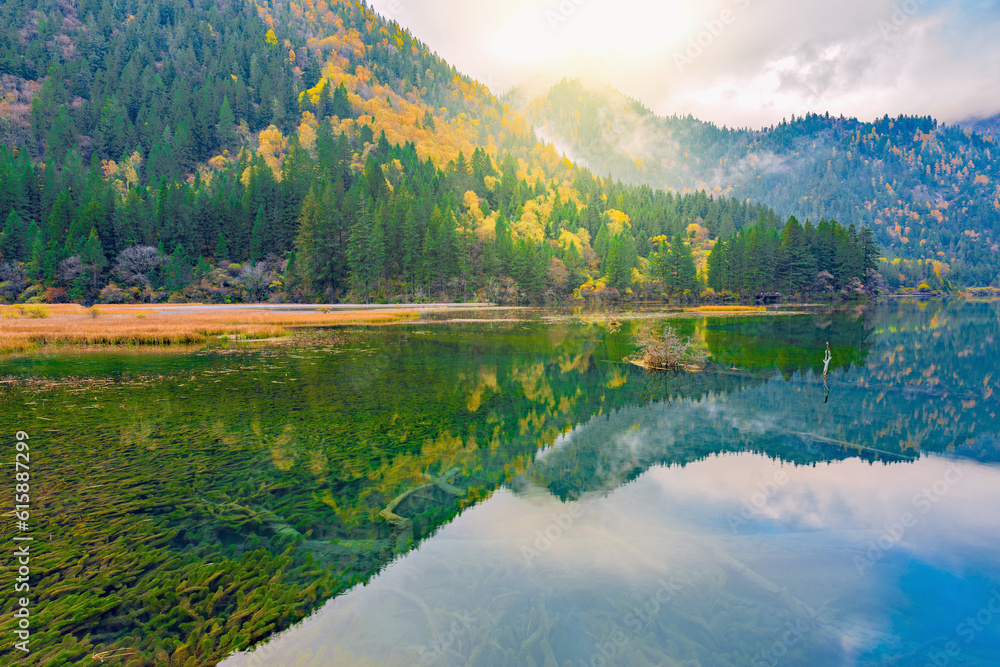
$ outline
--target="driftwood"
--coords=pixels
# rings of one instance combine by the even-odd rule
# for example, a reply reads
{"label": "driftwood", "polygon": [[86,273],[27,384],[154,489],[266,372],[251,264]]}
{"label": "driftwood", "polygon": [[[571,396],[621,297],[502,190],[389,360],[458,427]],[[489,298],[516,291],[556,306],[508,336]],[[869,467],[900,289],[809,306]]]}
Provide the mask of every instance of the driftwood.
{"label": "driftwood", "polygon": [[450,495],[460,497],[464,495],[463,491],[450,483],[451,478],[458,473],[458,469],[454,468],[439,477],[434,477],[425,473],[424,477],[430,480],[428,483],[413,487],[403,492],[393,499],[379,514],[387,523],[406,533],[412,534],[413,525],[411,520],[395,513],[395,508],[407,498],[420,490],[435,486]]}

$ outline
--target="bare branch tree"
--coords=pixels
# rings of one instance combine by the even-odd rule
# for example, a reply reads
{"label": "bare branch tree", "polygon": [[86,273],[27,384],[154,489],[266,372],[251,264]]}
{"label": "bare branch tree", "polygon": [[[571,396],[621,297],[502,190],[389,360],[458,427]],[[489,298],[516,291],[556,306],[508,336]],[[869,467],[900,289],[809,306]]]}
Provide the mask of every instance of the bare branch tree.
{"label": "bare branch tree", "polygon": [[128,285],[143,287],[150,285],[148,273],[166,264],[166,258],[160,255],[155,247],[149,246],[132,246],[121,251],[117,257],[115,263],[114,271],[122,282]]}
{"label": "bare branch tree", "polygon": [[247,264],[240,273],[240,281],[251,297],[255,301],[262,301],[267,293],[268,288],[275,279],[275,275],[270,271],[265,263],[261,262],[254,265]]}

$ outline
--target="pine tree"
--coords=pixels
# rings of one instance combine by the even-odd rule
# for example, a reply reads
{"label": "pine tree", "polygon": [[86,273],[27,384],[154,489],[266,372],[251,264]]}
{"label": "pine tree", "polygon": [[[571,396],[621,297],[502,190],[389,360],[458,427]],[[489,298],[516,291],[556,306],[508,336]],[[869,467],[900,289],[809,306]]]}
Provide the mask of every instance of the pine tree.
{"label": "pine tree", "polygon": [[409,283],[412,291],[415,282],[419,265],[420,237],[416,216],[413,205],[407,207],[404,215],[401,244],[402,248],[402,264],[403,280]]}
{"label": "pine tree", "polygon": [[286,290],[291,290],[297,288],[299,284],[299,280],[297,264],[297,256],[295,250],[290,250],[285,269],[284,286]]}
{"label": "pine tree", "polygon": [[780,255],[781,276],[787,289],[794,293],[800,292],[811,284],[817,273],[817,269],[815,259],[807,244],[803,227],[793,215],[787,223],[782,233],[782,239]]}
{"label": "pine tree", "polygon": [[602,223],[595,239],[593,246],[595,252],[602,262],[605,262],[610,248],[610,239],[607,225]]}
{"label": "pine tree", "polygon": [[690,246],[683,239],[678,232],[671,243],[670,250],[670,262],[674,279],[674,289],[679,295],[687,291],[697,294],[699,286],[693,252]]}
{"label": "pine tree", "polygon": [[371,292],[376,286],[381,275],[384,258],[384,242],[380,217],[380,213],[369,199],[363,197],[354,226],[351,231],[350,254],[351,271],[353,279],[365,295],[365,303],[369,302]]}
{"label": "pine tree", "polygon": [[303,202],[299,222],[299,229],[295,243],[297,255],[297,272],[304,290],[310,292],[317,290],[319,283],[320,268],[324,262],[321,238],[323,233],[322,227],[324,216],[321,199],[317,194],[315,185],[308,192]]}
{"label": "pine tree", "polygon": [[0,240],[0,258],[6,261],[20,261],[24,259],[28,248],[28,241],[23,223],[16,209],[12,209],[7,217]]}
{"label": "pine tree", "polygon": [[102,247],[95,228],[91,228],[89,236],[80,254],[80,258],[82,263],[89,267],[93,279],[92,286],[96,291],[98,284],[97,279],[101,271],[107,264],[107,260]]}
{"label": "pine tree", "polygon": [[631,271],[633,267],[628,246],[629,235],[625,231],[612,237],[609,243],[605,265],[605,275],[607,276],[609,285],[620,291],[627,289],[631,283]]}
{"label": "pine tree", "polygon": [[45,253],[45,241],[43,233],[36,222],[32,221],[29,226],[27,237],[29,240],[29,259],[27,271],[29,277],[34,281],[40,281],[42,277]]}
{"label": "pine tree", "polygon": [[873,232],[870,227],[864,226],[859,235],[859,240],[861,245],[863,260],[863,268],[866,275],[877,270],[879,265],[879,258],[881,255],[881,249],[875,241]]}
{"label": "pine tree", "polygon": [[228,96],[224,95],[219,114],[219,118],[217,126],[218,138],[220,143],[224,148],[233,145],[235,141],[235,134],[236,120],[228,100]]}
{"label": "pine tree", "polygon": [[217,238],[214,255],[214,259],[217,263],[229,258],[229,251],[224,233],[220,231]]}
{"label": "pine tree", "polygon": [[195,278],[200,279],[208,275],[211,271],[211,266],[205,257],[200,257],[195,267],[194,272]]}
{"label": "pine tree", "polygon": [[713,246],[707,258],[707,278],[708,286],[713,290],[717,292],[723,291],[726,287],[726,241],[719,240]]}
{"label": "pine tree", "polygon": [[249,249],[249,258],[252,263],[257,263],[262,259],[265,246],[266,223],[265,212],[263,205],[258,208],[250,236]]}
{"label": "pine tree", "polygon": [[167,265],[164,287],[169,291],[173,291],[180,290],[188,284],[190,271],[191,267],[186,250],[180,243],[178,243]]}

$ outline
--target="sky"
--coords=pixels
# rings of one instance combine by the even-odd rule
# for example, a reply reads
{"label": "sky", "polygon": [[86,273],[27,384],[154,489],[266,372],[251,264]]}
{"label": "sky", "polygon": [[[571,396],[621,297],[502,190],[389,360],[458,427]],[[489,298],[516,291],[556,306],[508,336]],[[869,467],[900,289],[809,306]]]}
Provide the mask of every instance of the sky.
{"label": "sky", "polygon": [[641,101],[659,115],[686,114],[731,127],[762,127],[809,111],[871,119],[887,114],[930,115],[948,123],[1000,114],[1000,0],[661,0],[371,0],[376,12],[400,23],[456,68],[490,87],[498,95],[518,85],[537,93],[566,76],[609,85]]}

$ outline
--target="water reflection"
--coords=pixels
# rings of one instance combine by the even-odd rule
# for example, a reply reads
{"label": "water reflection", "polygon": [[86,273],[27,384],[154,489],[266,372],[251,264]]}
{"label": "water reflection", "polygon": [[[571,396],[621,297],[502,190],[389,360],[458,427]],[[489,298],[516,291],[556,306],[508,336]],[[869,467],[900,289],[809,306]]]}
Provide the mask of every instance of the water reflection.
{"label": "water reflection", "polygon": [[[872,464],[856,459],[796,467],[753,454],[713,456],[684,467],[654,467],[626,486],[567,504],[525,481],[465,514],[365,586],[331,602],[308,621],[262,648],[259,657],[289,665],[358,664],[498,665],[515,664],[757,664],[883,664],[891,656],[903,664],[921,664],[950,641],[961,642],[963,664],[986,664],[1000,652],[1000,635],[994,626],[967,642],[958,625],[989,603],[991,587],[1000,586],[996,526],[1000,520],[1000,469],[948,458],[929,457],[910,464]],[[234,656],[223,665],[251,664],[252,656]]]}
{"label": "water reflection", "polygon": [[791,322],[688,324],[689,331],[707,343],[717,363],[701,376],[667,374],[617,375],[609,382],[637,397],[579,423],[537,454],[526,471],[367,584],[333,601],[308,621],[250,654],[233,656],[225,665],[251,664],[256,658],[291,664],[564,664],[903,665],[946,664],[993,665],[1000,648],[996,623],[1000,613],[1000,469],[988,463],[997,460],[995,400],[991,365],[997,319],[996,304],[941,304]]}
{"label": "water reflection", "polygon": [[[323,644],[306,642],[338,664],[465,660],[481,664],[596,660],[613,647],[615,664],[647,664],[660,654],[712,664],[745,664],[800,622],[816,626],[789,649],[789,664],[823,664],[823,657],[892,655],[916,633],[880,619],[896,604],[904,620],[919,617],[915,607],[938,608],[937,595],[970,607],[995,578],[970,553],[998,554],[980,522],[996,521],[955,489],[933,511],[955,502],[968,516],[912,526],[852,587],[845,575],[860,547],[848,537],[882,538],[845,497],[854,493],[878,507],[897,486],[906,500],[905,471],[926,470],[934,451],[968,463],[998,461],[995,364],[998,304],[939,302],[770,320],[702,320],[679,325],[711,352],[715,361],[699,375],[648,373],[622,363],[635,327],[571,321],[444,325],[422,323],[331,338],[324,334],[289,348],[210,352],[125,363],[113,355],[54,356],[5,364],[0,428],[44,434],[46,455],[38,470],[59,483],[39,486],[40,556],[67,591],[87,592],[46,599],[48,612],[66,622],[42,642],[78,656],[116,647],[139,651],[150,661],[214,661],[282,630],[346,589],[327,609],[356,608],[363,616],[322,630]],[[288,642],[262,645],[267,664],[294,664],[296,629]],[[789,479],[758,508],[754,488],[783,470]],[[663,608],[642,620],[644,640],[631,628],[651,596]],[[91,591],[89,581],[114,571],[115,594]],[[689,494],[675,498],[654,483],[664,474]],[[955,566],[931,545],[957,542]],[[22,383],[26,372],[66,384]],[[904,581],[934,594],[903,596]],[[442,648],[447,633],[464,638],[459,648]],[[873,519],[901,520],[896,504]],[[903,575],[902,553],[921,559]],[[143,374],[140,382],[120,379],[123,368]],[[547,547],[534,532],[561,534]],[[369,587],[351,589],[389,564]],[[871,610],[861,604],[862,590],[877,598]],[[929,536],[911,549],[905,545],[923,529]],[[830,340],[831,361],[823,379],[825,343]],[[852,488],[860,478],[876,493]],[[900,571],[894,582],[874,574]],[[839,473],[811,478],[826,467]]]}

